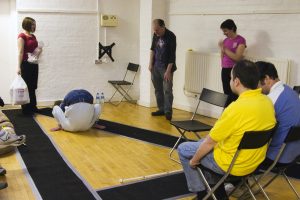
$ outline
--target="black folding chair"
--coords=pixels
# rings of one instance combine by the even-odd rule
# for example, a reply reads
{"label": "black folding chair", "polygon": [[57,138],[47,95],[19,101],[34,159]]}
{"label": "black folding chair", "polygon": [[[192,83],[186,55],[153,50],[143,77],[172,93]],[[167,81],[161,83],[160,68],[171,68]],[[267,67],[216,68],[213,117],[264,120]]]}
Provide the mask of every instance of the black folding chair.
{"label": "black folding chair", "polygon": [[[113,104],[114,105],[118,105],[122,102],[124,98],[129,102],[131,103],[135,103],[136,102],[128,93],[132,86],[134,82],[139,66],[138,64],[130,63],[129,63],[125,74],[123,80],[109,80],[108,82],[116,89],[115,91],[109,100],[109,102]],[[121,100],[120,100],[116,103],[115,103],[112,101],[117,92],[122,96]]]}
{"label": "black folding chair", "polygon": [[[231,175],[231,171],[238,157],[240,152],[246,149],[258,149],[262,147],[268,143],[274,131],[274,127],[273,129],[262,131],[249,131],[245,132],[243,138],[242,138],[235,154],[234,155],[232,160],[228,169],[224,175],[220,174],[218,174],[209,169],[208,169],[201,165],[198,166],[197,169],[207,189],[207,195],[202,199],[204,200],[208,199],[211,195],[212,196],[214,200],[218,200],[217,199],[214,194],[214,193],[218,188],[220,185],[224,184],[225,181],[228,182],[239,179],[241,181],[237,188],[243,185],[247,188],[249,192],[253,199],[256,199],[247,180],[248,180],[249,177],[253,177],[254,171],[244,176],[235,176]],[[212,188],[210,186],[203,173],[204,170],[208,171],[220,177],[220,179],[216,185]],[[267,194],[264,191],[262,187],[260,189],[267,198]],[[231,194],[234,192],[232,190]]]}
{"label": "black folding chair", "polygon": [[269,166],[265,172],[260,176],[256,179],[254,176],[259,185],[260,183],[258,182],[268,175],[271,172],[276,173],[262,186],[260,187],[265,188],[269,185],[280,175],[282,175],[297,197],[300,200],[300,196],[293,185],[290,181],[285,172],[289,167],[299,164],[300,160],[300,154],[290,163],[283,164],[278,162],[285,148],[289,143],[294,142],[300,141],[300,126],[295,126],[290,129],[288,134],[277,155],[271,166]]}
{"label": "black folding chair", "polygon": [[197,137],[198,139],[202,138],[196,133],[199,132],[208,131],[213,127],[209,125],[196,120],[194,120],[194,118],[196,114],[201,101],[224,108],[226,104],[228,97],[228,95],[218,92],[210,90],[204,87],[199,98],[199,100],[195,110],[190,120],[176,121],[171,121],[170,123],[177,129],[180,134],[180,136],[169,153],[169,158],[174,161],[178,163],[180,163],[179,161],[171,157],[174,151],[177,147],[179,143],[182,139],[188,140],[185,135],[186,132],[193,132]]}
{"label": "black folding chair", "polygon": [[293,89],[295,91],[299,94],[300,94],[300,86],[294,86]]}

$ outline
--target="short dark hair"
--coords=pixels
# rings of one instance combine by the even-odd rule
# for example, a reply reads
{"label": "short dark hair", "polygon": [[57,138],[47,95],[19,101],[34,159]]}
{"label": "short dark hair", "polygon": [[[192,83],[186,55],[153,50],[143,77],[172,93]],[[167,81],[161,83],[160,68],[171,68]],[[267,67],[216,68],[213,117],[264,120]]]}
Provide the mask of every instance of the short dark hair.
{"label": "short dark hair", "polygon": [[30,32],[31,32],[33,23],[35,23],[35,20],[33,18],[29,17],[25,17],[23,20],[22,24],[22,28],[27,31]]}
{"label": "short dark hair", "polygon": [[259,61],[255,63],[257,65],[260,75],[260,81],[262,81],[266,76],[267,75],[272,79],[274,80],[278,78],[278,74],[276,69],[274,65],[272,63],[263,61]]}
{"label": "short dark hair", "polygon": [[220,26],[221,29],[226,29],[233,30],[235,32],[237,31],[237,27],[235,23],[232,19],[228,19],[223,22],[222,23]]}
{"label": "short dark hair", "polygon": [[165,23],[164,20],[160,19],[155,19],[154,18],[153,23],[155,23],[161,27],[165,27]]}
{"label": "short dark hair", "polygon": [[239,78],[240,81],[244,87],[251,89],[257,89],[260,76],[259,78],[259,71],[256,65],[252,62],[248,60],[241,60],[236,63],[232,70],[232,79]]}

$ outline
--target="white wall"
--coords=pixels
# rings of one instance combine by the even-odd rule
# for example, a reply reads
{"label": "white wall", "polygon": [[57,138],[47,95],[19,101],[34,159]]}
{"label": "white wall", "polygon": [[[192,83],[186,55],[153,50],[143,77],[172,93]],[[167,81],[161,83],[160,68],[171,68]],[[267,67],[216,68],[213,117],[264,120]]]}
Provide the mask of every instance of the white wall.
{"label": "white wall", "polygon": [[152,27],[152,21],[157,18],[166,19],[167,17],[167,9],[169,5],[167,1],[157,0],[140,0],[140,26],[139,24],[140,32],[139,38],[140,44],[139,50],[140,52],[139,56],[141,68],[140,72],[140,96],[138,104],[149,107],[156,106],[156,101],[154,93],[154,88],[151,79],[151,74],[148,69],[149,65],[149,60],[150,50],[152,39],[153,34]]}
{"label": "white wall", "polygon": [[17,63],[15,59],[16,57],[16,27],[15,28],[16,21],[15,2],[12,0],[0,0],[0,31],[1,35],[0,40],[0,69],[1,73],[0,82],[0,95],[3,99],[5,103],[10,103],[9,91],[9,87],[12,81],[16,74],[17,67]]}
{"label": "white wall", "polygon": [[[18,20],[16,21],[15,0],[0,0],[1,39],[0,56],[1,61],[0,69],[5,76],[1,78],[0,95],[7,99],[9,85],[15,74],[16,64],[16,28],[20,29],[20,23],[24,16],[33,16],[37,21],[37,38],[46,44],[40,63],[40,75],[38,93],[38,101],[50,101],[61,98],[71,89],[79,87],[88,89],[93,93],[102,89],[108,98],[112,93],[113,89],[106,80],[121,78],[128,62],[144,63],[141,67],[146,68],[149,61],[146,55],[147,47],[141,44],[149,38],[140,38],[140,23],[152,24],[148,20],[159,17],[165,18],[167,27],[177,35],[177,62],[178,68],[174,78],[174,107],[192,110],[195,104],[195,99],[185,96],[183,92],[185,53],[189,48],[206,52],[218,52],[217,43],[223,36],[219,28],[221,22],[228,18],[234,19],[238,27],[238,33],[246,37],[248,46],[246,54],[253,56],[287,58],[292,60],[292,70],[291,85],[300,85],[300,53],[299,49],[300,39],[299,31],[300,23],[300,2],[292,0],[228,0],[188,0],[168,0],[160,1],[156,0],[152,2],[152,17],[141,17],[144,13],[140,11],[140,0],[56,0],[50,1],[18,0],[17,5]],[[98,55],[98,41],[104,42],[104,28],[99,27],[98,12],[106,14],[116,14],[119,19],[119,27],[106,29],[106,38],[107,44],[116,43],[112,50],[116,62],[96,65],[94,62]],[[139,86],[143,85],[138,78],[132,92],[135,98],[139,98]]]}
{"label": "white wall", "polygon": [[[226,1],[208,0],[204,0],[200,1],[194,0],[187,1],[183,0],[171,0],[169,10],[169,28],[177,35],[177,60],[178,70],[175,74],[174,85],[174,106],[188,110],[194,107],[196,100],[185,96],[183,92],[185,53],[189,48],[204,52],[218,52],[217,42],[223,37],[219,27],[222,22],[229,18],[233,19],[236,23],[238,28],[238,33],[246,38],[248,47],[246,52],[248,56],[286,58],[292,60],[291,85],[300,85],[300,50],[299,52],[300,36],[298,33],[300,28],[300,2],[291,0],[284,1],[278,0],[249,0],[245,1],[233,0]],[[219,77],[210,77],[213,78],[221,78]]]}
{"label": "white wall", "polygon": [[[117,15],[119,21],[117,27],[100,27],[100,41],[104,46],[105,40],[105,28],[106,30],[106,41],[108,46],[113,42],[117,44],[112,48],[112,55],[115,61],[107,64],[102,64],[98,67],[106,67],[105,72],[105,76],[100,77],[105,79],[104,83],[108,80],[114,80],[123,78],[127,66],[129,62],[139,64],[139,20],[140,16],[139,11],[139,0],[99,0],[99,13]],[[130,92],[131,96],[135,99],[139,99],[139,71],[136,79],[135,83]],[[107,98],[111,96],[113,91],[113,87],[111,85],[105,84],[106,94]]]}
{"label": "white wall", "polygon": [[[120,0],[57,0],[51,1],[17,0],[17,4],[14,0],[0,0],[1,43],[0,52],[1,64],[0,68],[5,74],[1,81],[0,88],[1,96],[9,103],[8,89],[11,82],[15,75],[17,60],[17,45],[16,40],[18,32],[22,31],[21,24],[24,17],[29,16],[34,18],[37,23],[37,29],[35,34],[38,40],[44,42],[45,46],[40,61],[39,83],[37,93],[37,99],[39,103],[48,102],[63,98],[66,93],[72,89],[77,88],[83,88],[88,90],[94,94],[98,91],[104,91],[106,98],[112,96],[113,88],[106,82],[109,80],[123,78],[128,62],[138,63],[139,59],[139,0],[124,1]],[[112,54],[115,60],[106,64],[95,64],[95,60],[98,59],[98,42],[104,43],[104,28],[100,28],[99,21],[99,13],[116,14],[119,19],[119,26],[115,28],[107,28],[107,44],[116,43],[112,50]],[[139,84],[136,83],[131,93],[137,100],[139,95]]]}

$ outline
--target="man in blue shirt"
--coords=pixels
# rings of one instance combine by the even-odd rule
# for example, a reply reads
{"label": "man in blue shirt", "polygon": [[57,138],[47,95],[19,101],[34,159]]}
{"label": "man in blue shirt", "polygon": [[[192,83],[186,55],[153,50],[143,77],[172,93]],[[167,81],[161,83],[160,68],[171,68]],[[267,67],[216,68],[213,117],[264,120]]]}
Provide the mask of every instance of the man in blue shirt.
{"label": "man in blue shirt", "polygon": [[[273,137],[270,145],[267,152],[267,157],[263,164],[270,165],[275,158],[289,131],[292,126],[300,125],[300,100],[298,94],[294,91],[288,86],[282,83],[279,78],[275,66],[271,63],[260,61],[255,63],[258,67],[260,72],[260,84],[263,93],[268,95],[268,96],[272,101],[274,105],[275,109],[276,117],[278,125],[276,132]],[[300,141],[288,144],[278,162],[283,164],[292,162],[300,153]]]}

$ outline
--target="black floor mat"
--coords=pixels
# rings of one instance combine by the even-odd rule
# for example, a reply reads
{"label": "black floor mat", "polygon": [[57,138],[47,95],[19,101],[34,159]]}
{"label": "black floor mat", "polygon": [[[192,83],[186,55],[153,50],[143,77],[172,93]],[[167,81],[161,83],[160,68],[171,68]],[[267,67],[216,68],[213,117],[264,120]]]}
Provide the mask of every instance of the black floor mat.
{"label": "black floor mat", "polygon": [[[172,147],[175,143],[177,139],[177,137],[172,136],[165,134],[153,131],[143,129],[134,127],[105,120],[100,120],[99,123],[106,126],[105,130],[114,133],[141,140],[156,144],[157,144],[168,147]],[[289,176],[300,179],[300,164],[299,164],[289,168],[286,173]],[[48,108],[46,108],[41,110],[42,114],[52,117],[52,109]],[[183,139],[180,143],[184,141]]]}
{"label": "black floor mat", "polygon": [[98,191],[98,195],[99,194],[103,200],[157,200],[169,198],[187,194],[189,194],[185,177],[183,173],[178,173],[176,174],[168,175],[162,177],[139,182],[112,188]]}
{"label": "black floor mat", "polygon": [[3,111],[11,121],[14,124],[15,130],[18,135],[25,134],[27,147],[23,146],[18,147],[20,153],[29,173],[33,180],[41,196],[45,200],[85,200],[96,199],[84,184],[68,166],[57,151],[47,136],[31,116],[24,116],[21,112],[21,110],[3,110]]}
{"label": "black floor mat", "polygon": [[[112,133],[121,135],[133,138],[151,143],[155,144],[172,148],[176,141],[177,141],[178,137],[177,137],[162,133],[144,129],[134,127],[110,121],[99,119],[98,123],[107,127],[104,130]],[[48,108],[40,109],[41,113],[40,114],[46,115],[52,117],[52,109]],[[185,141],[186,140],[181,140],[179,144]]]}

